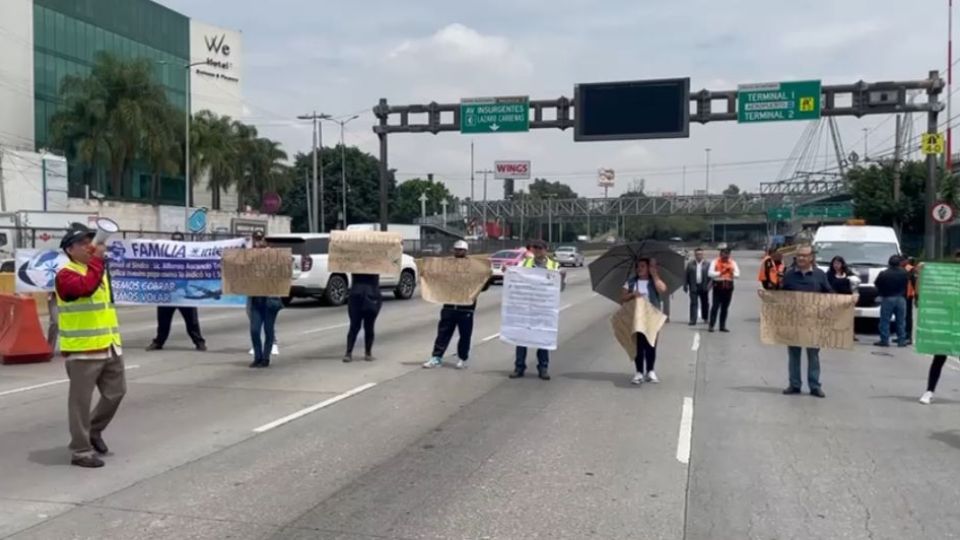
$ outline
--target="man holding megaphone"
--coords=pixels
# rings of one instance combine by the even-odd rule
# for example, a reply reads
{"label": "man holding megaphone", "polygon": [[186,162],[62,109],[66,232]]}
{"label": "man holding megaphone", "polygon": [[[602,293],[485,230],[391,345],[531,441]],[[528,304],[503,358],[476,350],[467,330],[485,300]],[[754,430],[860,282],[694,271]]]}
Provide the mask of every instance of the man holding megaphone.
{"label": "man holding megaphone", "polygon": [[[69,379],[68,417],[71,436],[72,465],[91,468],[101,467],[105,464],[96,454],[106,455],[109,450],[101,435],[113,418],[126,391],[126,386],[118,319],[113,303],[109,273],[106,267],[105,242],[110,233],[100,234],[79,223],[73,223],[59,245],[71,260],[57,273],[56,280],[60,350],[66,358],[66,368]],[[101,399],[91,414],[90,406],[94,387],[100,389]]]}

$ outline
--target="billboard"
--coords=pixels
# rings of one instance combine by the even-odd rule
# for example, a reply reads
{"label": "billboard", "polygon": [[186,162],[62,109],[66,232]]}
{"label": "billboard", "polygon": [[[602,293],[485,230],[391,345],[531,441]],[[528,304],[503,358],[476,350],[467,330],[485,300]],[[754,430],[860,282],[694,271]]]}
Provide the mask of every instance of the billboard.
{"label": "billboard", "polygon": [[531,172],[530,161],[516,160],[511,161],[496,161],[494,169],[494,178],[498,180],[511,179],[522,179],[527,180],[531,178]]}
{"label": "billboard", "polygon": [[630,140],[635,139],[683,138],[689,137],[690,95],[689,88],[690,82],[689,78],[580,84],[575,86],[575,124],[574,141]]}
{"label": "billboard", "polygon": [[604,168],[599,168],[598,171],[598,186],[606,188],[610,188],[614,186],[615,180],[615,173],[614,169]]}

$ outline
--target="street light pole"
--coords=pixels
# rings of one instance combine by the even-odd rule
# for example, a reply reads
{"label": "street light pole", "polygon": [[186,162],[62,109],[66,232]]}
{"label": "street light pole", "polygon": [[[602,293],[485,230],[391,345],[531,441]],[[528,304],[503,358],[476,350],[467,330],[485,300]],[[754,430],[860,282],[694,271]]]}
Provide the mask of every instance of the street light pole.
{"label": "street light pole", "polygon": [[[197,65],[204,65],[208,63],[207,60],[185,64],[180,64],[184,70],[185,94],[185,148],[184,163],[185,189],[184,200],[185,204],[184,215],[184,234],[188,234],[189,228],[191,175],[190,172],[190,131],[192,115],[191,114],[191,87],[190,82],[191,68]],[[159,61],[158,64],[165,65],[178,65],[163,61]]]}
{"label": "street light pole", "polygon": [[354,115],[344,120],[329,119],[340,126],[341,163],[341,185],[342,219],[342,224],[344,231],[347,226],[347,199],[346,176],[345,172],[346,170],[345,135],[345,125],[359,117],[359,115]]}
{"label": "street light pole", "polygon": [[706,163],[705,184],[706,195],[709,196],[710,192],[710,160],[711,148],[705,148],[706,159]]}
{"label": "street light pole", "polygon": [[[315,110],[312,114],[304,115],[299,115],[297,118],[301,120],[313,120],[313,194],[313,212],[309,217],[310,226],[311,232],[317,232],[318,228],[323,233],[324,224],[323,220],[324,216],[324,210],[322,204],[323,185],[322,168],[318,166],[319,153],[319,149],[318,145],[322,147],[322,136],[319,127],[319,121],[325,119],[330,119],[331,117],[325,114],[317,114]],[[320,219],[318,220],[316,216],[319,208]],[[319,179],[320,185],[318,190],[318,168],[319,170]]]}

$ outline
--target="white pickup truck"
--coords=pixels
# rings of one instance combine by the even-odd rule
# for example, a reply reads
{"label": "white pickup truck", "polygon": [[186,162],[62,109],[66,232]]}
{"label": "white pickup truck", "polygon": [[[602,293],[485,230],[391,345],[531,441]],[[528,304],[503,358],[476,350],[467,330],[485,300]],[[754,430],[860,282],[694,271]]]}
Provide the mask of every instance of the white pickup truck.
{"label": "white pickup truck", "polygon": [[[347,301],[350,282],[349,274],[335,273],[331,274],[327,269],[330,235],[323,233],[293,233],[271,235],[266,237],[267,244],[273,247],[288,247],[292,250],[294,261],[293,280],[289,297],[283,299],[286,305],[294,298],[312,297],[321,299],[332,305],[342,305]],[[403,253],[400,276],[381,276],[381,288],[392,289],[396,298],[406,300],[413,296],[418,280],[417,269],[413,258]]]}

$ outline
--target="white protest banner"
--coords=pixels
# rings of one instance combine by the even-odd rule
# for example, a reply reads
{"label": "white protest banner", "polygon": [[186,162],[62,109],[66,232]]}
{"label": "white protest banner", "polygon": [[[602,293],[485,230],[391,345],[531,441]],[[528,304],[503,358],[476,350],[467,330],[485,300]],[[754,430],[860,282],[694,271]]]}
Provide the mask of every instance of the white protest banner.
{"label": "white protest banner", "polygon": [[15,255],[15,292],[25,294],[34,293],[53,292],[55,288],[55,279],[57,272],[69,261],[64,252],[60,250],[44,249],[17,249]]}
{"label": "white protest banner", "polygon": [[246,243],[244,239],[204,242],[186,242],[166,240],[137,239],[133,240],[115,240],[108,242],[107,253],[115,304],[202,307],[206,306],[243,308],[246,304],[246,297],[241,295],[229,295],[224,292],[221,260],[225,249],[245,247]]}
{"label": "white protest banner", "polygon": [[557,347],[559,328],[559,309],[562,278],[560,272],[541,268],[509,267],[504,275],[500,340],[515,345],[555,351]]}

